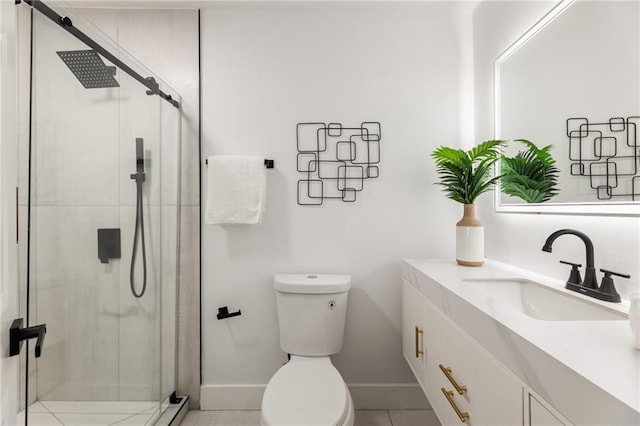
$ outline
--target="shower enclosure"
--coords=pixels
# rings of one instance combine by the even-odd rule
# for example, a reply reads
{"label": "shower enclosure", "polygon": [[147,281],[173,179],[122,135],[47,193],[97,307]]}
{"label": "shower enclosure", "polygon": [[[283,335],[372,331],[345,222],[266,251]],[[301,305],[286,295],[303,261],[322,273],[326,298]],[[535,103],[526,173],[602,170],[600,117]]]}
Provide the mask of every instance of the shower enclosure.
{"label": "shower enclosure", "polygon": [[176,326],[177,264],[179,234],[180,96],[86,19],[78,11],[56,1],[54,6],[36,0],[20,4],[21,23],[28,29],[20,34],[23,57],[23,72],[31,78],[21,89],[21,99],[30,99],[30,107],[22,110],[25,133],[20,143],[19,242],[21,293],[21,316],[25,327],[47,326],[43,344],[37,346],[35,338],[24,342],[20,356],[23,375],[21,424],[154,424],[175,398],[176,372]]}

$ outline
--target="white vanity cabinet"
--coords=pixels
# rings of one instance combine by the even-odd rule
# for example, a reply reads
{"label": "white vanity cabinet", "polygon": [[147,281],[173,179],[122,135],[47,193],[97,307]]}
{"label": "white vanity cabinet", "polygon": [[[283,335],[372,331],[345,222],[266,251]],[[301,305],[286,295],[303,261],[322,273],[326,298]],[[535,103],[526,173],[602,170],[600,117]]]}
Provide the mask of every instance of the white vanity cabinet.
{"label": "white vanity cabinet", "polygon": [[[640,425],[640,375],[640,359],[637,351],[632,351],[632,341],[624,306],[611,306],[602,302],[595,303],[565,290],[562,281],[488,259],[482,268],[465,268],[448,259],[408,259],[403,262],[401,273],[405,309],[412,309],[410,314],[404,313],[404,352],[439,419],[444,425],[465,423],[475,425],[544,426],[576,425],[587,426],[618,425]],[[547,291],[544,302],[560,302],[552,297],[557,293],[571,301],[616,314],[616,318],[585,320],[567,320],[565,316],[541,319],[525,309],[521,303],[532,298],[525,291],[530,285],[535,285]],[[425,354],[415,358],[414,325],[420,326],[419,347]],[[519,296],[514,300],[509,293],[519,281],[530,283],[518,288]],[[563,301],[561,314],[574,313],[574,305]]]}
{"label": "white vanity cabinet", "polygon": [[[523,412],[522,397],[523,389],[521,381],[495,360],[476,342],[436,308],[430,301],[424,300],[425,317],[437,323],[438,331],[434,344],[429,350],[427,363],[433,366],[427,370],[435,374],[427,374],[426,385],[429,399],[432,403],[439,398],[442,404],[448,405],[445,411],[456,415],[456,421],[446,424],[458,424],[464,420],[471,425],[515,425],[522,424]],[[436,408],[436,414],[442,417],[442,423],[447,415]]]}
{"label": "white vanity cabinet", "polygon": [[472,425],[520,425],[523,419],[522,384],[518,379],[494,360],[474,341],[440,312],[414,287],[403,279],[403,349],[404,355],[443,425],[466,423]]}
{"label": "white vanity cabinet", "polygon": [[525,426],[567,426],[572,425],[564,417],[551,407],[541,398],[527,391],[525,401]]}

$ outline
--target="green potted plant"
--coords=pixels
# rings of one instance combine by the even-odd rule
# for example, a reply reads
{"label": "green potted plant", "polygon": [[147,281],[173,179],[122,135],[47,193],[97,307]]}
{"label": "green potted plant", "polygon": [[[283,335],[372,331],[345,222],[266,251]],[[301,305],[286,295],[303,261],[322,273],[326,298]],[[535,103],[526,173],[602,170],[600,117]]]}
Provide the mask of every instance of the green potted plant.
{"label": "green potted plant", "polygon": [[435,161],[438,176],[445,195],[452,200],[464,205],[464,213],[462,218],[456,225],[456,260],[458,264],[466,266],[481,266],[484,262],[484,228],[475,215],[475,200],[479,196],[490,189],[501,176],[492,176],[493,167],[500,155],[501,149],[507,142],[502,140],[487,140],[467,151],[441,146],[434,150],[431,155]]}
{"label": "green potted plant", "polygon": [[500,157],[500,180],[501,192],[507,195],[520,198],[528,203],[539,203],[547,201],[558,194],[557,182],[559,171],[555,165],[556,161],[550,153],[552,144],[539,149],[535,144],[525,139],[514,140],[526,146],[526,150],[518,152],[515,157],[507,157],[502,153]]}

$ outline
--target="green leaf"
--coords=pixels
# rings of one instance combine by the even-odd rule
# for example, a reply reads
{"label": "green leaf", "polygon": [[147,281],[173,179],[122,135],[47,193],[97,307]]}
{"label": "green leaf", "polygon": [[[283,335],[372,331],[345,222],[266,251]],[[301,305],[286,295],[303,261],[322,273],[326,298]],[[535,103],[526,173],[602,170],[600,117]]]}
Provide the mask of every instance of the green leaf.
{"label": "green leaf", "polygon": [[515,140],[525,145],[527,149],[517,153],[516,157],[507,157],[501,154],[501,191],[507,195],[520,198],[529,203],[538,203],[547,201],[558,194],[557,182],[559,171],[555,165],[556,161],[551,154],[552,144],[539,149],[534,143],[524,139]]}
{"label": "green leaf", "polygon": [[500,140],[487,140],[467,151],[441,146],[435,149],[431,155],[435,162],[437,173],[440,179],[439,185],[443,186],[443,191],[447,197],[457,202],[465,204],[472,204],[478,196],[490,189],[500,176],[492,177],[490,175],[506,141]]}

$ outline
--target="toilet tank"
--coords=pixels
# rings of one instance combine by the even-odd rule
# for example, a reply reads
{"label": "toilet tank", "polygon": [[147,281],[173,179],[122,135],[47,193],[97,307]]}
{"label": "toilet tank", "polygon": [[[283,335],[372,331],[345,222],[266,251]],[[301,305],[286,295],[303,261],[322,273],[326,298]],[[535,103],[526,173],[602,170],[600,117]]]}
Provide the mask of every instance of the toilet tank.
{"label": "toilet tank", "polygon": [[343,342],[348,293],[351,285],[351,275],[317,274],[278,274],[273,277],[276,295],[281,348],[289,354],[307,356],[326,356],[340,352]]}

